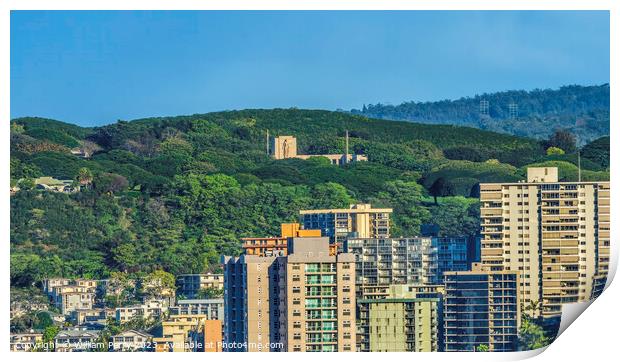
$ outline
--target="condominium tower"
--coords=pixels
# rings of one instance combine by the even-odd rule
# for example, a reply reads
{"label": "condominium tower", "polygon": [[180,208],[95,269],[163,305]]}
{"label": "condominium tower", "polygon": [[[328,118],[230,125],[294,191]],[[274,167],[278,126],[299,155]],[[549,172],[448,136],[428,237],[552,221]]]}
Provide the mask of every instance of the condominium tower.
{"label": "condominium tower", "polygon": [[606,278],[609,260],[610,228],[610,182],[583,181],[579,182],[558,182],[558,168],[550,167],[529,168],[527,182],[507,183],[484,183],[480,185],[481,197],[481,260],[484,268],[493,271],[516,271],[520,274],[521,292],[520,298],[527,312],[533,315],[553,316],[561,313],[561,304],[585,301],[597,294],[597,288]]}
{"label": "condominium tower", "polygon": [[476,263],[472,271],[462,272],[446,272],[445,277],[444,318],[445,350],[449,352],[466,351],[475,351],[484,347],[496,352],[516,351],[518,347],[518,330],[520,323],[520,305],[518,296],[519,288],[519,277],[516,271],[485,271]]}
{"label": "condominium tower", "polygon": [[316,229],[321,230],[322,236],[329,236],[331,244],[338,244],[342,250],[343,243],[347,237],[368,238],[386,238],[390,236],[390,214],[394,211],[390,208],[381,208],[375,209],[369,204],[355,204],[346,209],[300,210],[301,219],[304,229]]}
{"label": "condominium tower", "polygon": [[345,252],[353,254],[355,258],[357,298],[379,298],[387,296],[389,286],[397,284],[437,284],[439,281],[437,267],[437,249],[432,246],[432,240],[429,236],[420,238],[350,238],[345,241]]}
{"label": "condominium tower", "polygon": [[391,285],[387,297],[380,299],[364,299],[358,300],[359,310],[359,322],[361,329],[358,330],[358,341],[359,351],[366,352],[429,352],[440,351],[443,343],[441,339],[442,301],[441,287],[433,286],[423,286]]}
{"label": "condominium tower", "polygon": [[355,351],[355,268],[353,255],[344,253],[330,256],[329,239],[325,237],[294,237],[288,239],[287,255],[266,257],[243,255],[238,258],[223,257],[225,281],[225,307],[224,350],[229,351]]}
{"label": "condominium tower", "polygon": [[345,251],[354,254],[356,259],[356,282],[358,297],[368,298],[384,296],[387,292],[387,287],[391,285],[408,284],[443,284],[443,274],[448,271],[464,271],[469,270],[469,262],[467,254],[468,239],[464,237],[434,237],[388,238],[350,238],[345,241]]}

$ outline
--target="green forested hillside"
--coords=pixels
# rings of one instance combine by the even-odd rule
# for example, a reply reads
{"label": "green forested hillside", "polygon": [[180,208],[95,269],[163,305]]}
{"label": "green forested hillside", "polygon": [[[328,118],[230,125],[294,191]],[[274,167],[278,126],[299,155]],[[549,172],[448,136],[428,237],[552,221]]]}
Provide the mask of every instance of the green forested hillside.
{"label": "green forested hillside", "polygon": [[[610,135],[610,96],[609,83],[597,86],[565,86],[558,89],[538,89],[530,91],[509,91],[484,94],[459,99],[433,102],[406,102],[396,106],[381,104],[364,105],[361,110],[353,109],[351,113],[370,117],[397,120],[405,120],[436,124],[449,124],[467,126],[493,131],[541,139],[548,137],[555,129],[567,129],[578,136],[579,143],[584,144],[600,137]],[[481,104],[483,100],[488,102],[488,111],[481,115]],[[511,114],[511,104],[514,108]]]}
{"label": "green forested hillside", "polygon": [[[417,235],[422,222],[440,223],[444,235],[474,235],[477,231],[478,216],[477,187],[478,182],[522,180],[527,164],[558,164],[565,179],[576,179],[576,155],[570,134],[561,134],[545,142],[470,128],[377,120],[343,113],[314,110],[275,109],[271,110],[250,110],[124,121],[98,128],[83,128],[56,121],[34,118],[14,119],[11,126],[11,183],[21,190],[11,195],[11,284],[23,287],[50,276],[105,277],[115,269],[140,274],[161,268],[174,274],[218,270],[219,255],[240,253],[239,237],[276,235],[281,222],[296,221],[299,209],[342,207],[354,202],[366,202],[394,208],[394,235]],[[266,130],[272,135],[296,135],[300,153],[313,154],[343,152],[345,130],[349,130],[351,150],[368,155],[369,161],[340,167],[332,165],[324,158],[273,160],[266,155]],[[584,147],[582,161],[584,179],[609,179],[608,142],[602,139]],[[32,190],[32,179],[41,176],[71,179],[85,187],[79,194],[64,194]],[[95,151],[92,157],[84,160],[69,151],[78,145]]]}

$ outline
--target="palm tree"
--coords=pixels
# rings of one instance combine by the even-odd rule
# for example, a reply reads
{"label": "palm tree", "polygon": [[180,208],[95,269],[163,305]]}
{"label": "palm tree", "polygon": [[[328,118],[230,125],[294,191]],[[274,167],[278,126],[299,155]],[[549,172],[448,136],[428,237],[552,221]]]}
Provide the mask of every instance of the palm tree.
{"label": "palm tree", "polygon": [[533,317],[536,312],[542,312],[542,305],[540,301],[538,300],[530,300],[529,304],[523,309],[526,311],[530,311]]}

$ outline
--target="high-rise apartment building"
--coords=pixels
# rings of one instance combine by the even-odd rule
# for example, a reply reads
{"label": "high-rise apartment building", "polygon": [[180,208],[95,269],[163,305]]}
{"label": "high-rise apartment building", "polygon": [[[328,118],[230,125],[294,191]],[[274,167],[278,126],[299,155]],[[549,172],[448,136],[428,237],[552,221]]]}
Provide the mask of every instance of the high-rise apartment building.
{"label": "high-rise apartment building", "polygon": [[288,239],[287,256],[267,256],[243,255],[238,258],[223,257],[225,281],[225,307],[224,350],[229,351],[355,351],[355,268],[353,255],[345,253],[331,256],[328,237],[294,237]]}
{"label": "high-rise apartment building", "polygon": [[353,254],[355,258],[357,297],[365,299],[387,297],[389,285],[397,284],[438,284],[440,280],[437,267],[437,248],[432,246],[432,237],[417,237],[415,238],[350,238],[345,241],[345,252]]}
{"label": "high-rise apartment building", "polygon": [[518,329],[520,324],[519,277],[517,271],[485,271],[476,263],[474,270],[465,272],[449,272],[445,273],[444,321],[445,351],[475,351],[484,347],[491,351],[516,351],[518,347]]}
{"label": "high-rise apartment building", "polygon": [[468,239],[464,237],[435,237],[387,238],[350,238],[345,241],[345,251],[354,254],[356,259],[356,282],[358,298],[366,298],[381,297],[386,295],[388,286],[392,285],[407,284],[411,285],[422,284],[443,284],[443,274],[448,271],[464,271],[469,270],[469,264],[467,252]]}
{"label": "high-rise apartment building", "polygon": [[441,350],[442,308],[442,288],[435,286],[420,286],[394,285],[389,288],[388,296],[381,299],[364,299],[358,300],[360,312],[358,322],[361,328],[358,329],[358,342],[359,350],[365,352],[431,352]]}
{"label": "high-rise apartment building", "polygon": [[300,213],[303,225],[305,229],[316,229],[321,230],[322,236],[329,236],[331,244],[337,244],[341,249],[347,237],[366,238],[386,238],[390,237],[390,214],[394,211],[390,208],[374,208],[369,204],[355,204],[346,209],[301,210]]}
{"label": "high-rise apartment building", "polygon": [[484,183],[480,185],[481,199],[481,261],[485,269],[495,271],[517,271],[520,276],[521,302],[532,315],[552,316],[561,313],[561,304],[585,301],[595,295],[608,272],[610,235],[610,182],[583,181],[579,182],[559,182],[557,167],[529,168],[527,182],[507,183]]}

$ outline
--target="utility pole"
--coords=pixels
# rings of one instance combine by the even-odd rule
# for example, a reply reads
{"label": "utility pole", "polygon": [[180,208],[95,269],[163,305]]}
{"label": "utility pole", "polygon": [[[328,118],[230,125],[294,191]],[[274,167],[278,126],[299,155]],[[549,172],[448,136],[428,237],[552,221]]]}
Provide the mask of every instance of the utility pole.
{"label": "utility pole", "polygon": [[268,157],[270,155],[269,138],[269,130],[266,130],[266,149]]}

